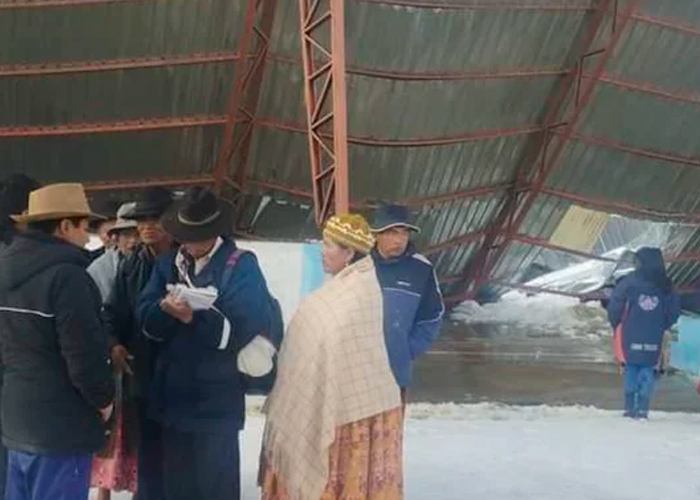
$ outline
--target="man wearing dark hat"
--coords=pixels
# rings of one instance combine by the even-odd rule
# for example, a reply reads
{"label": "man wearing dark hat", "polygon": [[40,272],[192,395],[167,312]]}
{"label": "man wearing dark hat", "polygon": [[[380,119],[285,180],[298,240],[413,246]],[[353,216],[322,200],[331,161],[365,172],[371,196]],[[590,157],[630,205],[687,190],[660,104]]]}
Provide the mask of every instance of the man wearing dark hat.
{"label": "man wearing dark hat", "polygon": [[[259,378],[272,371],[275,348],[266,338],[271,328],[273,301],[255,256],[251,253],[240,253],[232,240],[221,235],[229,233],[232,226],[232,210],[208,189],[194,188],[163,219],[164,228],[182,245],[179,250],[160,260],[140,301],[139,316],[144,335],[159,346],[149,400],[151,413],[164,427],[164,470],[166,497],[170,500],[239,500],[240,494],[239,432],[243,429],[245,407],[243,373]],[[194,295],[210,298],[206,300],[194,300]]]}
{"label": "man wearing dark hat", "polygon": [[421,229],[412,223],[407,207],[396,205],[382,205],[377,209],[372,226],[372,230],[376,238],[376,245],[372,252],[377,274],[384,297],[384,332],[391,367],[398,384],[404,393],[411,383],[413,361],[427,351],[440,333],[445,308],[433,267],[428,259],[416,252],[414,245],[410,241],[412,233],[419,233]]}
{"label": "man wearing dark hat", "polygon": [[165,231],[159,219],[172,204],[172,195],[168,190],[161,188],[149,188],[138,195],[129,217],[137,222],[137,230],[141,242],[131,255],[125,257],[120,261],[112,290],[105,303],[104,314],[106,329],[112,345],[112,359],[116,369],[123,373],[125,382],[124,398],[132,400],[138,410],[140,437],[138,453],[138,500],[164,500],[162,473],[161,425],[147,416],[146,386],[149,382],[153,354],[138,327],[135,317],[139,297],[148,282],[157,258],[170,252],[173,247],[172,239]]}
{"label": "man wearing dark hat", "polygon": [[14,219],[29,228],[14,236],[10,244],[0,250],[0,344],[4,373],[2,405],[3,441],[9,452],[8,476],[6,498],[10,500],[48,500],[87,499],[93,454],[105,444],[104,421],[110,417],[115,390],[108,347],[100,319],[101,303],[98,290],[86,271],[88,260],[83,249],[88,240],[87,227],[92,214],[82,186],[78,184],[55,184],[33,191],[29,198],[28,210]]}
{"label": "man wearing dark hat", "polygon": [[137,222],[129,218],[134,209],[135,203],[126,203],[121,206],[117,212],[117,221],[109,230],[107,236],[114,246],[106,249],[103,255],[94,260],[88,268],[88,272],[94,280],[100,291],[103,301],[107,300],[112,290],[118,269],[118,265],[122,258],[131,254],[138,241]]}

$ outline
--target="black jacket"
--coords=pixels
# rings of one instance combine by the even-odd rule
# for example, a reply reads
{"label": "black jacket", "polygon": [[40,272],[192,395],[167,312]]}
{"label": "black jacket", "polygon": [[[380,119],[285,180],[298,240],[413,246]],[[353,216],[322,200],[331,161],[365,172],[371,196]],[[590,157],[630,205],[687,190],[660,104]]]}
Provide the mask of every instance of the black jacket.
{"label": "black jacket", "polygon": [[119,265],[112,292],[104,305],[103,316],[106,330],[111,346],[119,344],[124,345],[134,358],[132,364],[135,374],[135,380],[129,382],[126,396],[144,397],[145,389],[151,370],[153,354],[139,329],[135,318],[139,297],[149,280],[155,263],[155,259],[145,246],[140,246],[133,254],[122,259]]}
{"label": "black jacket", "polygon": [[3,441],[7,448],[38,453],[77,453],[98,451],[104,444],[104,428],[98,410],[109,405],[114,397],[114,381],[108,354],[107,340],[100,319],[100,297],[96,286],[85,270],[88,261],[83,251],[58,239],[38,233],[27,233],[15,236],[10,245],[0,249],[0,351],[4,368],[2,400]]}

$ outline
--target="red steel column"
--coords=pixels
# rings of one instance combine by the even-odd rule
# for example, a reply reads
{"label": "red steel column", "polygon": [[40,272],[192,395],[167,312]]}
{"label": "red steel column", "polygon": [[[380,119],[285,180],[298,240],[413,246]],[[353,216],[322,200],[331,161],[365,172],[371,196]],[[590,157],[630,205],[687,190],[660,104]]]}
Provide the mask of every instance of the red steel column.
{"label": "red steel column", "polygon": [[[548,106],[549,110],[545,119],[545,131],[534,162],[519,169],[517,187],[510,193],[482,245],[475,257],[465,276],[468,288],[461,298],[467,298],[475,293],[481,285],[487,281],[517,234],[529,211],[532,207],[537,197],[544,189],[547,177],[557,164],[566,144],[574,133],[585,108],[591,101],[595,87],[603,73],[606,65],[613,53],[622,33],[632,16],[638,0],[631,0],[619,16],[617,10],[617,0],[604,0],[596,13],[586,37],[581,54],[577,59],[575,69],[565,81],[560,92],[556,95]],[[597,38],[611,7],[613,7],[612,32],[604,47],[599,50],[591,50],[592,45]],[[583,81],[583,63],[586,58],[599,56],[592,78]],[[561,111],[566,113],[568,107],[570,111],[564,122],[557,119]],[[527,182],[531,177],[532,181],[527,188],[521,191],[519,187]],[[560,134],[550,133],[554,128],[564,128]],[[552,144],[552,138],[558,137],[556,144]],[[555,149],[548,155],[549,148]]]}
{"label": "red steel column", "polygon": [[235,148],[233,135],[235,126],[239,118],[239,108],[245,87],[246,76],[248,72],[247,68],[249,47],[255,25],[257,10],[257,0],[246,0],[246,13],[243,28],[237,50],[240,58],[236,64],[234,76],[235,80],[234,85],[229,101],[227,116],[227,121],[224,128],[221,147],[217,161],[213,171],[215,191],[220,192],[224,184],[230,160]]}
{"label": "red steel column", "polygon": [[[316,220],[320,226],[334,212],[339,213],[349,211],[349,197],[346,79],[344,23],[344,0],[299,0],[304,85],[311,172]],[[330,48],[324,43],[330,37]],[[325,139],[330,133],[332,140]]]}

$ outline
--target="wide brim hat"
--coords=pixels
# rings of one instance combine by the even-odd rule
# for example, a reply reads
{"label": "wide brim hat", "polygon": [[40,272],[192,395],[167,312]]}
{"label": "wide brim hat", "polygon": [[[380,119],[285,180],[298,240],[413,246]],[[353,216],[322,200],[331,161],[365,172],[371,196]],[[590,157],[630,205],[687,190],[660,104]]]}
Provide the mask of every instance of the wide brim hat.
{"label": "wide brim hat", "polygon": [[187,243],[205,241],[230,233],[233,225],[233,210],[231,205],[219,199],[211,190],[201,187],[192,187],[182,200],[177,202],[166,212],[161,221],[166,232],[170,234],[177,242]]}
{"label": "wide brim hat", "polygon": [[138,222],[133,217],[134,210],[136,206],[136,202],[131,202],[122,204],[117,211],[116,216],[117,217],[115,225],[108,231],[108,235],[111,235],[117,232],[132,229],[136,229],[138,226]]}
{"label": "wide brim hat", "polygon": [[421,229],[412,222],[408,208],[402,205],[396,205],[386,204],[378,207],[375,212],[373,221],[370,227],[372,232],[376,234],[381,233],[393,228],[402,227],[406,228],[416,233],[420,233]]}
{"label": "wide brim hat", "polygon": [[162,217],[173,205],[173,197],[170,191],[161,187],[152,187],[141,192],[137,198],[134,205],[127,218],[137,220],[153,218],[158,219]]}
{"label": "wide brim hat", "polygon": [[92,212],[83,185],[78,183],[63,183],[45,186],[29,193],[28,208],[24,213],[10,216],[15,222],[25,224],[36,222],[74,218],[84,218],[97,220],[105,218]]}

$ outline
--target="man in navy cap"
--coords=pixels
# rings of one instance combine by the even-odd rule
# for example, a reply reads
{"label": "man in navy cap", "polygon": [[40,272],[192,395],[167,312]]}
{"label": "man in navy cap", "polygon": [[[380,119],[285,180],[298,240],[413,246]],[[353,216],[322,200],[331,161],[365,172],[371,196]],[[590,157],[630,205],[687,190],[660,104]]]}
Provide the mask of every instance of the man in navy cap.
{"label": "man in navy cap", "polygon": [[413,361],[427,351],[439,334],[445,309],[433,266],[427,258],[416,252],[414,245],[410,242],[412,233],[419,233],[421,229],[412,223],[407,207],[396,205],[382,205],[377,209],[372,226],[372,230],[376,238],[376,245],[372,253],[384,299],[384,333],[391,369],[403,393],[410,386]]}

